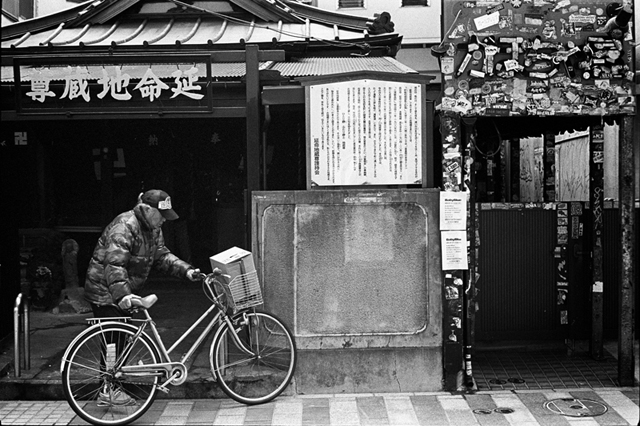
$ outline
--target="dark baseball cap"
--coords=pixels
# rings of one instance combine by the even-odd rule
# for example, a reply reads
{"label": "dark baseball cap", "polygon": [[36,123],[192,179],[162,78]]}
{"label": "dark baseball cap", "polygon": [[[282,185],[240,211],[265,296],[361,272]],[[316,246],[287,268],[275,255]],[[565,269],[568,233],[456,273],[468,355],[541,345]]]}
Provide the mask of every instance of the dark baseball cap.
{"label": "dark baseball cap", "polygon": [[161,190],[152,189],[154,190],[149,190],[144,193],[141,198],[142,202],[151,206],[158,209],[162,215],[166,220],[174,220],[180,218],[172,208],[170,196],[165,192]]}

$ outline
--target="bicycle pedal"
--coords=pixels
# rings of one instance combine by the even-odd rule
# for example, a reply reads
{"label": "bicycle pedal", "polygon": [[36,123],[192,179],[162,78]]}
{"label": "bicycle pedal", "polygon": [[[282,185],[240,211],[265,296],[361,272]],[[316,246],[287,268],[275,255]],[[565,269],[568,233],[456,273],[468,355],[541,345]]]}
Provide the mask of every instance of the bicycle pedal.
{"label": "bicycle pedal", "polygon": [[166,388],[168,387],[162,386],[158,386],[158,390],[162,391],[163,393],[168,394],[170,390],[170,389]]}

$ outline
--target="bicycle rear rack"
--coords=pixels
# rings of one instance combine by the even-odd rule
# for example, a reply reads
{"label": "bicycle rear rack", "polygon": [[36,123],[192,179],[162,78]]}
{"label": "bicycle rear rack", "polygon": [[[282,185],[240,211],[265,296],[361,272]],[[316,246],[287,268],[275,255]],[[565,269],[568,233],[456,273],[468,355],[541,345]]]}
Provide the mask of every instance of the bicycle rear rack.
{"label": "bicycle rear rack", "polygon": [[[30,338],[29,309],[28,297],[23,297],[23,293],[19,293],[15,300],[14,309],[14,375],[16,378],[20,376],[20,365],[23,360],[25,370],[30,369]],[[23,338],[20,340],[20,331],[21,327],[23,331]],[[20,308],[22,304],[23,312],[22,317],[20,314]],[[22,358],[20,349],[22,342],[23,347]],[[19,321],[21,317],[23,321]]]}

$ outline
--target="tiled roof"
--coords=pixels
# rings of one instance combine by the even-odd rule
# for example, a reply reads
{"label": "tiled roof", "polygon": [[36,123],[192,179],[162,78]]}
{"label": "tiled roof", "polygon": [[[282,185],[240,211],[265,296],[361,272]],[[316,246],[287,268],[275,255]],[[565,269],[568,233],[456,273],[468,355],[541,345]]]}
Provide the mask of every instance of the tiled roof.
{"label": "tiled roof", "polygon": [[361,71],[368,71],[398,73],[416,73],[416,71],[389,57],[370,57],[328,58],[325,57],[321,58],[302,58],[286,62],[278,62],[274,63],[271,69],[279,71],[283,77],[316,76]]}
{"label": "tiled roof", "polygon": [[[299,59],[288,62],[261,62],[259,66],[260,70],[275,70],[280,72],[283,77],[291,78],[307,76],[317,76],[360,71],[369,71],[412,74],[417,72],[394,59],[387,57],[366,57],[332,58],[321,57]],[[48,66],[40,67],[22,66],[20,72],[21,81],[25,82],[32,81],[34,77],[42,77],[52,81],[64,81],[71,73],[81,73],[89,80],[97,80],[103,78],[103,67],[92,65],[78,67],[60,66]],[[170,75],[178,69],[185,71],[195,66],[198,70],[197,76],[202,79],[206,77],[206,64],[183,63],[185,64],[127,64],[119,67],[122,74],[127,74],[132,80],[141,79],[150,66],[154,74],[161,79],[174,78]],[[212,63],[212,78],[243,78],[246,72],[245,63]],[[1,82],[6,83],[14,81],[13,67],[3,66],[1,70]],[[105,70],[110,72],[109,67]]]}
{"label": "tiled roof", "polygon": [[279,23],[234,23],[221,19],[172,18],[163,21],[137,20],[119,21],[111,25],[87,25],[81,28],[72,28],[66,29],[62,26],[33,34],[27,33],[22,36],[2,41],[2,48],[18,47],[22,48],[47,46],[56,47],[79,47],[84,46],[109,47],[113,45],[125,47],[174,46],[178,44],[186,46],[231,45],[242,43],[270,43],[274,41],[284,43],[311,40],[327,40],[334,42],[365,38],[365,33],[352,30],[334,28],[323,25],[310,23],[306,25]]}
{"label": "tiled roof", "polygon": [[[241,15],[218,13],[197,5],[207,5],[207,1],[198,1],[191,5],[184,4],[177,0],[157,1],[153,4],[164,5],[166,10],[161,13],[150,13],[147,2],[140,0],[98,0],[84,4],[84,8],[73,8],[74,13],[66,12],[17,23],[2,27],[2,48],[43,48],[113,47],[164,48],[178,45],[192,47],[233,45],[248,43],[262,44],[304,42],[318,42],[339,43],[343,41],[361,40],[391,31],[380,30],[379,20],[388,21],[388,16],[369,19],[344,15],[330,15],[319,10],[312,14],[308,6],[304,9],[275,0],[269,2],[253,0],[228,0],[236,7],[240,7],[246,12]],[[178,13],[169,13],[168,6],[178,9]],[[136,11],[134,5],[141,10]]]}

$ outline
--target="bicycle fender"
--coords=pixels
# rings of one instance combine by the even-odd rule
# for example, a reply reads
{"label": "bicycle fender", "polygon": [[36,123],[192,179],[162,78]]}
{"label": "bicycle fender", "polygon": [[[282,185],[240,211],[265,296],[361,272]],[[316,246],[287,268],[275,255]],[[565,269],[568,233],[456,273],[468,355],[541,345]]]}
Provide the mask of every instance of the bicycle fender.
{"label": "bicycle fender", "polygon": [[71,350],[79,340],[83,338],[87,334],[93,332],[95,329],[110,325],[117,325],[131,330],[137,333],[138,327],[130,324],[118,321],[107,321],[105,322],[99,322],[89,327],[77,335],[67,347],[61,360],[60,371],[62,373],[66,364],[69,354]]}
{"label": "bicycle fender", "polygon": [[214,369],[213,360],[213,352],[215,344],[215,343],[222,332],[227,326],[227,324],[224,320],[221,325],[216,328],[209,351],[209,357],[210,369],[212,373],[214,382],[217,382],[217,377],[213,373]]}
{"label": "bicycle fender", "polygon": [[[212,346],[214,341],[215,342],[218,337],[222,332],[227,324],[223,319],[223,321],[221,325],[217,327],[212,340]],[[245,312],[240,312],[238,313],[229,317],[231,321],[232,325],[234,319],[242,315]]]}

